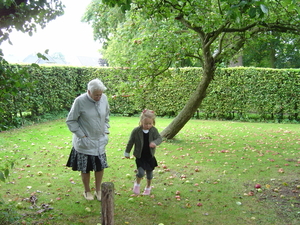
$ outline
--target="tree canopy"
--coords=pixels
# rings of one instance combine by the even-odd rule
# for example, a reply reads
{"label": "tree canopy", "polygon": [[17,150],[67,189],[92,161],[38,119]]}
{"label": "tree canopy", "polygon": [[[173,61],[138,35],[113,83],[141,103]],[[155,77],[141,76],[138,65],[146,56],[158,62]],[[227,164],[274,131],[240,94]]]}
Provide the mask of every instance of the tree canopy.
{"label": "tree canopy", "polygon": [[296,0],[211,0],[204,1],[192,0],[154,0],[150,1],[144,0],[93,0],[84,17],[84,21],[91,23],[94,28],[95,38],[105,42],[103,54],[111,66],[124,66],[139,69],[140,73],[152,78],[171,66],[181,66],[185,63],[200,64],[203,69],[203,75],[199,84],[195,84],[195,90],[182,110],[171,123],[161,134],[167,138],[173,138],[192,116],[199,107],[206,94],[206,90],[213,79],[216,68],[228,63],[241,51],[246,44],[250,44],[256,38],[280,33],[298,35],[300,34],[300,3]]}
{"label": "tree canopy", "polygon": [[300,35],[295,35],[278,33],[274,33],[274,34],[257,39],[250,42],[252,43],[247,43],[243,50],[243,55],[242,57],[244,66],[264,67],[275,68],[300,68]]}
{"label": "tree canopy", "polygon": [[54,19],[58,16],[63,15],[63,5],[61,0],[6,0],[0,2],[0,44],[7,39],[10,43],[9,34],[14,30],[20,31],[24,33],[27,33],[31,36],[36,30],[38,25],[44,28],[48,22]]}

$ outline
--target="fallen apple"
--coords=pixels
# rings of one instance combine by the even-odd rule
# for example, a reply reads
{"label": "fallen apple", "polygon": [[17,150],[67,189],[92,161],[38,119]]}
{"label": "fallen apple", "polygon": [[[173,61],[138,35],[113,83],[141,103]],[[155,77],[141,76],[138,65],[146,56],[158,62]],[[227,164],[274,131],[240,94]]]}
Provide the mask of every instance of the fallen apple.
{"label": "fallen apple", "polygon": [[129,179],[133,178],[132,177],[132,175],[130,174],[126,174],[126,177]]}
{"label": "fallen apple", "polygon": [[16,205],[17,208],[20,209],[24,208],[24,207],[22,202],[18,202]]}
{"label": "fallen apple", "polygon": [[253,196],[254,194],[253,190],[252,192],[251,190],[248,194],[248,196]]}
{"label": "fallen apple", "polygon": [[255,187],[255,188],[259,189],[257,188],[261,188],[261,185],[260,184],[256,184]]}

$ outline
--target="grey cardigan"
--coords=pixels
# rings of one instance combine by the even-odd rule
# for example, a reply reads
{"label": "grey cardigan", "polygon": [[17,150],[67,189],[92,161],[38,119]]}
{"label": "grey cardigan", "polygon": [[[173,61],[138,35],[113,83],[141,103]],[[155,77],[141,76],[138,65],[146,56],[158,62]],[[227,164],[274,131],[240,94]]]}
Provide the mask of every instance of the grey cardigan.
{"label": "grey cardigan", "polygon": [[[134,149],[133,154],[136,158],[140,158],[141,156],[142,151],[144,142],[142,125],[138,127],[134,128],[132,132],[131,133],[130,137],[125,150],[124,155],[129,157],[129,154],[134,144]],[[149,131],[149,143],[154,142],[157,146],[162,143],[162,139],[158,131],[155,127],[151,127]],[[153,157],[155,154],[155,152],[156,148],[150,148],[150,151]]]}
{"label": "grey cardigan", "polygon": [[85,93],[76,98],[74,102],[66,120],[69,129],[73,134],[73,146],[76,151],[89,155],[97,155],[105,153],[105,147],[108,142],[109,114],[109,106],[106,95],[102,93],[101,99],[97,102],[92,99],[87,93]]}

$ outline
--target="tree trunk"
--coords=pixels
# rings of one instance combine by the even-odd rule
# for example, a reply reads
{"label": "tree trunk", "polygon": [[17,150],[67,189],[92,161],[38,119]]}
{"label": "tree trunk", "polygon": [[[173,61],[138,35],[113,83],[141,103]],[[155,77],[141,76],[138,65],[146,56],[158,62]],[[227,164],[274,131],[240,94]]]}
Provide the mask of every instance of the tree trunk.
{"label": "tree trunk", "polygon": [[215,71],[215,64],[214,60],[209,54],[209,52],[207,52],[209,56],[207,57],[206,58],[203,68],[203,76],[194,93],[192,94],[182,110],[166,128],[161,132],[161,136],[168,139],[172,139],[185,125],[191,118],[197,110],[206,96],[206,91],[209,85],[213,78]]}

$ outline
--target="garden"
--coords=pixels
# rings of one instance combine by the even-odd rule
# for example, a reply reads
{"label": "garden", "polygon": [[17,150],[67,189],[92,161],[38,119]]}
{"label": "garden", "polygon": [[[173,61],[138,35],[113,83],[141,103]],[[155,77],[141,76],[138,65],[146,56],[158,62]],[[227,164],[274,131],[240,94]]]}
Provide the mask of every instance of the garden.
{"label": "garden", "polygon": [[[114,218],[115,224],[147,225],[208,224],[298,224],[300,217],[300,135],[299,124],[290,124],[205,120],[191,119],[174,139],[166,140],[157,148],[156,155],[159,164],[154,173],[151,196],[133,195],[132,189],[136,171],[134,158],[128,159],[124,158],[124,150],[131,131],[138,123],[138,116],[129,117],[112,115],[110,123],[111,127],[107,152],[109,167],[105,171],[103,182],[112,182],[114,186]],[[83,187],[80,174],[65,166],[72,146],[71,141],[72,136],[65,123],[65,118],[26,126],[20,128],[0,132],[0,167],[9,166],[9,177],[0,183],[0,224],[101,224],[101,204],[98,200],[88,201],[82,197]],[[156,126],[160,132],[171,122],[173,118],[157,117]],[[147,183],[143,179],[142,188]]]}

